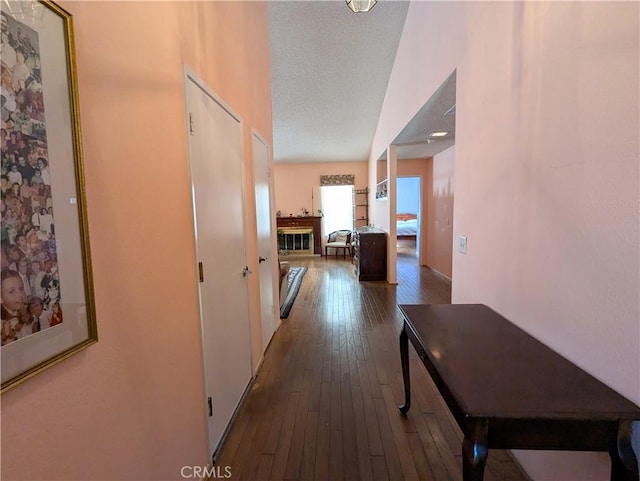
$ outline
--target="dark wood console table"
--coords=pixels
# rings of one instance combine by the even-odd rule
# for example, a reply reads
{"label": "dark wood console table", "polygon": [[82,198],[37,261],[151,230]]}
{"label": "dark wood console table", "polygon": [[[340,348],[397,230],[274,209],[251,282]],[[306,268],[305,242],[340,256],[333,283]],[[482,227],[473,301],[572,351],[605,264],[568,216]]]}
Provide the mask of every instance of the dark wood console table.
{"label": "dark wood console table", "polygon": [[322,217],[318,216],[306,216],[302,217],[277,217],[277,228],[288,228],[309,227],[313,229],[314,250],[314,254],[318,255],[322,255],[322,248],[321,221]]}
{"label": "dark wood console table", "polygon": [[464,434],[462,448],[464,481],[482,481],[489,449],[546,449],[608,452],[611,459],[611,481],[638,481],[638,463],[631,444],[631,421],[640,420],[640,408],[520,329],[486,305],[399,305],[405,321],[400,336],[400,349],[406,402],[399,409],[405,415],[411,406],[408,344],[410,340]]}

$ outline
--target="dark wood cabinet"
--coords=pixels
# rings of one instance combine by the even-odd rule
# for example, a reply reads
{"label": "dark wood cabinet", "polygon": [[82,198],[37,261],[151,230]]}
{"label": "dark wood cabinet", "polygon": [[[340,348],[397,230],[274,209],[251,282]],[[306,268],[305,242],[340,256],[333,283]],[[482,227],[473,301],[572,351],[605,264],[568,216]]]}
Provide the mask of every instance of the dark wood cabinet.
{"label": "dark wood cabinet", "polygon": [[322,250],[321,243],[322,245],[321,230],[321,221],[322,217],[310,216],[304,217],[277,217],[277,228],[286,228],[309,227],[313,228],[313,241],[314,247],[313,252],[318,255],[322,255]]}
{"label": "dark wood cabinet", "polygon": [[386,280],[387,274],[387,233],[379,229],[372,227],[362,227],[354,230],[354,253],[353,260],[356,277],[361,281],[371,281]]}

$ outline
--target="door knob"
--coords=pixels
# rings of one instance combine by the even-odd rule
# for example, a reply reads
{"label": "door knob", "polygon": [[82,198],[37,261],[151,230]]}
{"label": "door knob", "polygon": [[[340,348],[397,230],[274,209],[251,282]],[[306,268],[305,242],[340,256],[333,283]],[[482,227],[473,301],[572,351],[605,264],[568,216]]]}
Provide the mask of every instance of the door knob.
{"label": "door knob", "polygon": [[264,257],[259,257],[259,263],[261,263],[267,261],[268,258]]}
{"label": "door knob", "polygon": [[245,267],[242,272],[242,276],[245,277],[253,273],[252,272],[248,267],[249,266],[245,266]]}

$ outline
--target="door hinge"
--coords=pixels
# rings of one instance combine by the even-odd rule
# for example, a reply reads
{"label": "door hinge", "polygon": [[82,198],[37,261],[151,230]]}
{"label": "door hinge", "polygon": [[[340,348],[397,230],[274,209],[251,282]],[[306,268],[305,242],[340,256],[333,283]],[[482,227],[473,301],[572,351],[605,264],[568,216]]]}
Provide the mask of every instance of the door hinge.
{"label": "door hinge", "polygon": [[199,279],[200,283],[203,283],[204,281],[204,277],[203,264],[202,262],[198,262]]}
{"label": "door hinge", "polygon": [[192,113],[189,113],[189,131],[191,136],[194,136],[195,134],[194,126],[193,115]]}
{"label": "door hinge", "polygon": [[208,397],[208,416],[211,417],[213,416],[213,412],[212,397]]}

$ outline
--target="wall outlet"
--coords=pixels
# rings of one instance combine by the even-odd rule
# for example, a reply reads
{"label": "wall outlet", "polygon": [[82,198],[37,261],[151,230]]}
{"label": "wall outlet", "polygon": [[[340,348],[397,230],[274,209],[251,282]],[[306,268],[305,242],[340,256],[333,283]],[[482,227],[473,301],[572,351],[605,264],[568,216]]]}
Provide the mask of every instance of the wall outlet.
{"label": "wall outlet", "polygon": [[466,254],[467,252],[467,237],[465,236],[458,236],[458,252],[462,254]]}

